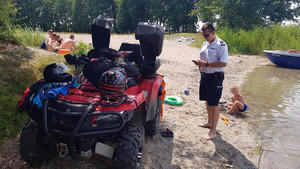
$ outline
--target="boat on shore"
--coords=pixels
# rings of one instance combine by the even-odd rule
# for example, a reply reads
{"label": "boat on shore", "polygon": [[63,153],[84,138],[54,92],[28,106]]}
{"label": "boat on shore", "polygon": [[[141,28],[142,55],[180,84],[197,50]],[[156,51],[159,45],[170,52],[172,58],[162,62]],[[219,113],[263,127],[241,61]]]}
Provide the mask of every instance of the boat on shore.
{"label": "boat on shore", "polygon": [[298,53],[285,51],[279,50],[263,50],[264,53],[268,58],[271,62],[280,67],[291,68],[296,69],[300,69],[300,54]]}

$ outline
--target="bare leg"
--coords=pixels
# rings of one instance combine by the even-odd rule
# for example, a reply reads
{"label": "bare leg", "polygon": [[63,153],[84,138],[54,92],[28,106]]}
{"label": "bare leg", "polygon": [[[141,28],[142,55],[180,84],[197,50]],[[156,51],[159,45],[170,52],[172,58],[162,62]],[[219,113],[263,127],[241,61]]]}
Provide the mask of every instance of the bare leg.
{"label": "bare leg", "polygon": [[244,104],[238,101],[235,101],[231,109],[227,112],[225,113],[230,114],[232,114],[233,111],[238,111],[243,109],[244,108]]}
{"label": "bare leg", "polygon": [[212,111],[211,107],[207,105],[207,101],[206,103],[206,107],[208,116],[208,122],[204,124],[199,124],[198,127],[210,128],[212,124]]}
{"label": "bare leg", "polygon": [[212,111],[211,127],[209,133],[203,137],[202,138],[206,140],[209,140],[216,137],[216,129],[219,118],[219,110],[218,106],[208,106]]}

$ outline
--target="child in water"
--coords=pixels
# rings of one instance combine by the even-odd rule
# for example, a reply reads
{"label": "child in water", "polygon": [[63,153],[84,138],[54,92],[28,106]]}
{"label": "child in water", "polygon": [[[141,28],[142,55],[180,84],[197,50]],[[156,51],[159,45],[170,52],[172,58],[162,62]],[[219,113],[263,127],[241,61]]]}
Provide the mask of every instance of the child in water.
{"label": "child in water", "polygon": [[239,92],[238,88],[235,86],[231,88],[231,93],[234,95],[231,97],[232,103],[231,102],[228,108],[228,111],[226,113],[228,114],[232,114],[234,112],[243,112],[247,110],[247,106],[245,101],[243,97]]}

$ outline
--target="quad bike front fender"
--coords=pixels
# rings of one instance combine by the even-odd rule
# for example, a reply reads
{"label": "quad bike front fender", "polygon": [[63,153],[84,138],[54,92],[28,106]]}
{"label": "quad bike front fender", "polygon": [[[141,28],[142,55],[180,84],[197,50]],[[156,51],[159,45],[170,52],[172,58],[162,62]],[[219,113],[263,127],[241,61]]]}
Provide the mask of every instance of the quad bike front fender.
{"label": "quad bike front fender", "polygon": [[148,79],[144,79],[142,83],[143,92],[145,96],[145,102],[147,103],[155,101],[157,97],[158,93],[159,90],[163,81],[163,77],[160,75],[158,75],[154,78]]}
{"label": "quad bike front fender", "polygon": [[144,79],[142,83],[143,87],[143,92],[145,96],[145,102],[147,114],[146,115],[146,121],[152,120],[155,116],[157,104],[157,97],[160,89],[163,82],[163,78],[162,75],[158,75],[154,78],[148,79]]}

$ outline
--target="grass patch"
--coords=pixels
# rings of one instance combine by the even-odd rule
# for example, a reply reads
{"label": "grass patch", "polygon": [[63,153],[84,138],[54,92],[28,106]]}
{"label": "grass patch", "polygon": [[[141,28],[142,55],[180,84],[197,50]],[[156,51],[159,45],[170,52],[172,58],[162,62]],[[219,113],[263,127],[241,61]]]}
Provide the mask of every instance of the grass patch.
{"label": "grass patch", "polygon": [[1,141],[7,138],[12,138],[16,136],[20,131],[22,127],[28,118],[26,113],[20,114],[16,112],[16,106],[18,101],[21,97],[25,89],[32,84],[41,78],[44,75],[42,75],[44,67],[49,64],[55,62],[64,62],[64,56],[39,50],[30,49],[24,46],[20,45],[14,45],[10,43],[0,43],[0,131],[0,141]]}
{"label": "grass patch", "polygon": [[42,31],[38,28],[34,30],[35,29],[29,28],[15,28],[13,32],[14,35],[14,39],[20,44],[22,44],[28,46],[35,47],[39,47],[42,43],[42,42],[46,40],[46,37],[44,36]]}
{"label": "grass patch", "polygon": [[263,55],[263,50],[286,50],[293,49],[300,50],[300,26],[284,26],[277,25],[270,27],[257,27],[251,31],[239,30],[235,31],[227,28],[217,31],[218,36],[226,42],[228,46],[230,53],[235,54]]}
{"label": "grass patch", "polygon": [[33,47],[39,47],[42,43],[42,42],[46,40],[46,38],[43,34],[43,33],[39,28],[35,29],[29,28],[22,28],[16,27],[11,30],[6,30],[1,33],[0,34],[0,43],[1,41],[3,42],[8,41],[14,44],[20,44]]}

